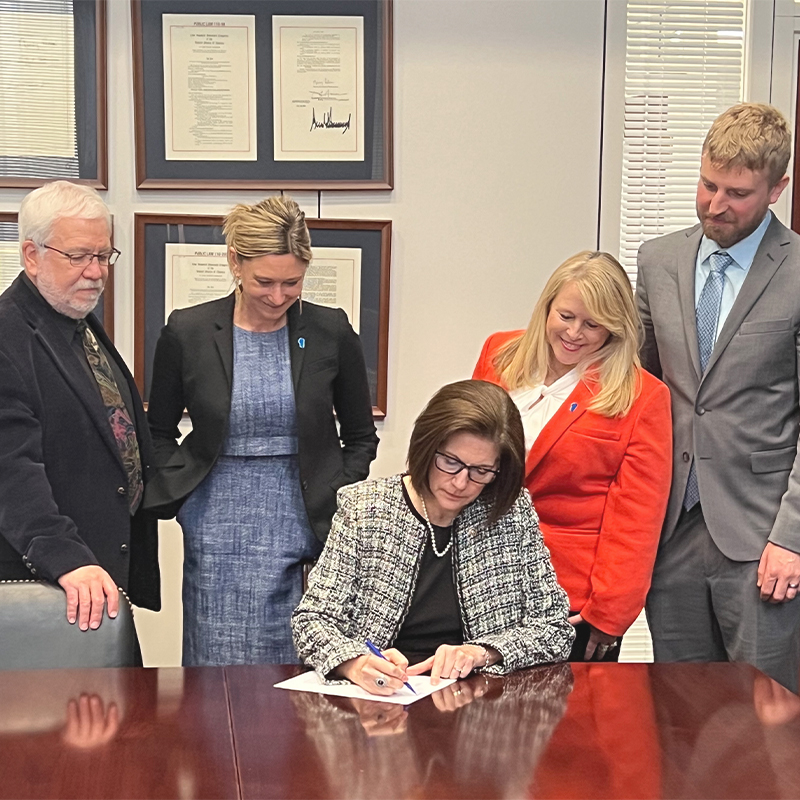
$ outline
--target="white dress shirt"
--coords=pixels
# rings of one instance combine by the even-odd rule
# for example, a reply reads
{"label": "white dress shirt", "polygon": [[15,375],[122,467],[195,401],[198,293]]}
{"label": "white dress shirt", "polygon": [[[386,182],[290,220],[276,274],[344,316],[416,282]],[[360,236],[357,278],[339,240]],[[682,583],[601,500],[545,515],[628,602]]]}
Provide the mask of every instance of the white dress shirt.
{"label": "white dress shirt", "polygon": [[580,380],[578,369],[573,369],[549,386],[541,385],[530,388],[522,388],[514,390],[509,393],[520,413],[524,429],[526,453],[530,452],[531,447],[547,423],[554,415],[558,409],[569,396]]}

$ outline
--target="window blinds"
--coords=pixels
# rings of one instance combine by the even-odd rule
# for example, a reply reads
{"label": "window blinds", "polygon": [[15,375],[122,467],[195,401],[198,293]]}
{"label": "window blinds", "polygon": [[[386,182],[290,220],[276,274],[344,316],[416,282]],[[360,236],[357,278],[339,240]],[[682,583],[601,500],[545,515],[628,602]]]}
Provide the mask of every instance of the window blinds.
{"label": "window blinds", "polygon": [[29,177],[78,177],[75,105],[73,8],[71,0],[0,0],[0,76],[3,80],[0,95],[0,175],[13,175]]}
{"label": "window blinds", "polygon": [[745,12],[745,0],[650,0],[642,2],[627,2],[625,98],[621,210],[620,261],[634,281],[636,274],[636,255],[641,242],[696,223],[695,196],[702,144],[710,124],[726,108],[741,101]]}

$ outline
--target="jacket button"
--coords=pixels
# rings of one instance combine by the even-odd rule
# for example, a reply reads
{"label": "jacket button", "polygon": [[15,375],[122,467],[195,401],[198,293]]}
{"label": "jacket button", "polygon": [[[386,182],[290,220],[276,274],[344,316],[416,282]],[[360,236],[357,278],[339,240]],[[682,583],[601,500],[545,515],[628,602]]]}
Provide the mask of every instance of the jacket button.
{"label": "jacket button", "polygon": [[27,556],[25,555],[23,555],[22,558],[23,562],[27,564],[28,560]]}
{"label": "jacket button", "polygon": [[690,456],[688,452],[684,452],[682,455],[683,461],[685,462],[689,462],[690,460]]}
{"label": "jacket button", "polygon": [[307,480],[303,480],[301,484],[302,488],[304,491],[308,489],[308,484]]}
{"label": "jacket button", "polygon": [[37,574],[37,570],[33,567],[31,567],[30,570],[33,575],[35,575]]}
{"label": "jacket button", "polygon": [[122,552],[127,552],[128,550],[128,545],[124,543],[120,546],[121,553]]}
{"label": "jacket button", "polygon": [[706,409],[703,407],[701,407],[697,409],[697,414],[699,415],[703,415],[706,413]]}
{"label": "jacket button", "polygon": [[121,486],[117,488],[117,491],[118,495],[122,495],[121,496],[126,494],[126,490],[125,487]]}

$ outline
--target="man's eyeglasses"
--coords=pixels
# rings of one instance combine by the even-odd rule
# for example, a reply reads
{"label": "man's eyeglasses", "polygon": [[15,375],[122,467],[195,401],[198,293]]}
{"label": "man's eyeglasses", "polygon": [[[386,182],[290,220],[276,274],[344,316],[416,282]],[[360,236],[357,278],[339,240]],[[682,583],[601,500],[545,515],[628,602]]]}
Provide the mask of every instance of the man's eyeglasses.
{"label": "man's eyeglasses", "polygon": [[91,264],[92,260],[96,258],[100,267],[109,267],[114,265],[121,253],[116,249],[101,253],[67,253],[56,248],[46,245],[42,245],[43,248],[56,252],[68,258],[70,265],[76,268],[86,268]]}
{"label": "man's eyeglasses", "polygon": [[481,466],[470,466],[464,463],[459,459],[440,452],[436,450],[434,461],[436,468],[447,474],[454,475],[459,474],[462,470],[466,469],[470,480],[479,484],[489,484],[498,476],[499,470]]}

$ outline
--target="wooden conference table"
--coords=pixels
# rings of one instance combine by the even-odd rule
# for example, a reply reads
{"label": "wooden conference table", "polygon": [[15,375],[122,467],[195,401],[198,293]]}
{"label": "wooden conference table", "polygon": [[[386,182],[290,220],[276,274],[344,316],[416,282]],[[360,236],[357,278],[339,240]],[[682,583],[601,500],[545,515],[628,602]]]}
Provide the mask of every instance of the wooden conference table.
{"label": "wooden conference table", "polygon": [[271,688],[274,683],[297,672],[297,668],[272,666],[180,669],[74,670],[0,673],[0,798],[612,798],[800,798],[800,700],[749,666],[726,664],[581,664],[536,668],[503,678],[474,676],[408,708],[365,702],[355,707],[349,701]]}

